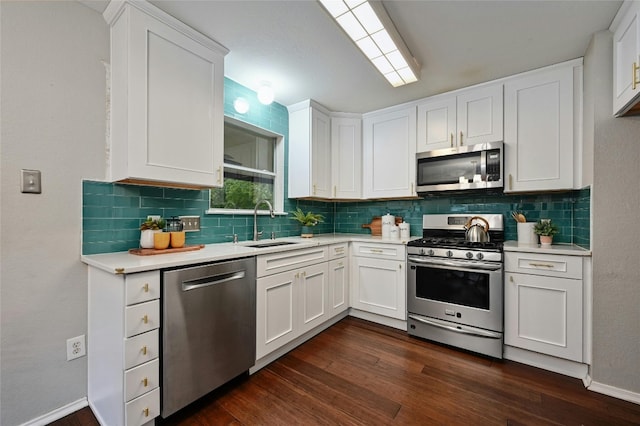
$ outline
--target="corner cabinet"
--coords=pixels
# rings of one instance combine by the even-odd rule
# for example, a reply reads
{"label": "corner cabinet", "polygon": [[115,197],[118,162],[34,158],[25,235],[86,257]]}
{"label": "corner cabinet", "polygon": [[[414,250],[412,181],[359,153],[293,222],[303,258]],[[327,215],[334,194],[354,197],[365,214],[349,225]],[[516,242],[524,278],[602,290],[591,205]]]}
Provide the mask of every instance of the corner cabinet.
{"label": "corner cabinet", "polygon": [[111,181],[117,181],[197,188],[223,186],[223,103],[224,57],[228,52],[226,48],[199,33],[147,2],[141,1],[111,1],[104,13],[105,20],[111,25],[111,94],[110,139],[108,176]]}
{"label": "corner cabinet", "polygon": [[505,108],[504,133],[505,155],[505,193],[516,192],[563,190],[574,189],[574,161],[580,161],[574,158],[574,145],[579,134],[577,127],[580,123],[582,60],[575,60],[570,62],[526,73],[507,79],[504,84]]}
{"label": "corner cabinet", "polygon": [[445,148],[482,143],[503,141],[503,84],[495,84],[461,91],[455,97],[451,94],[429,98],[417,105],[417,152],[422,152]]}
{"label": "corner cabinet", "polygon": [[116,426],[136,426],[153,424],[154,418],[160,415],[159,359],[160,297],[160,271],[153,271],[122,275],[115,275],[90,266],[88,270],[88,344],[87,348],[88,362],[88,400],[93,412],[101,424]]}
{"label": "corner cabinet", "polygon": [[363,120],[363,196],[368,199],[406,197],[416,196],[415,189],[416,170],[415,166],[416,142],[416,106],[382,111],[364,115]]}
{"label": "corner cabinet", "polygon": [[361,130],[361,119],[355,114],[340,114],[331,112],[312,100],[307,100],[288,107],[289,115],[289,174],[288,197],[293,198],[351,199],[361,199],[361,162],[362,143]]}
{"label": "corner cabinet", "polygon": [[610,29],[613,33],[613,116],[640,115],[640,57],[640,1],[626,1],[621,7]]}

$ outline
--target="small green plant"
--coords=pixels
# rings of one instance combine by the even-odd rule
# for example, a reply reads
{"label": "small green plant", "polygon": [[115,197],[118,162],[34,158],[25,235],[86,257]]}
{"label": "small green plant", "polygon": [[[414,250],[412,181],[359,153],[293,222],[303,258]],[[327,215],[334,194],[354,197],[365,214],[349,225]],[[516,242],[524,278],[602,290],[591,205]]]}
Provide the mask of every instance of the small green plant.
{"label": "small green plant", "polygon": [[140,230],[161,230],[165,228],[166,222],[165,220],[161,218],[157,220],[151,219],[152,218],[148,218],[140,225]]}
{"label": "small green plant", "polygon": [[550,219],[539,219],[534,226],[534,230],[535,234],[543,236],[551,236],[555,235],[559,233],[559,229],[557,225],[553,224]]}
{"label": "small green plant", "polygon": [[302,226],[314,226],[319,223],[324,222],[324,216],[321,214],[315,214],[311,212],[304,213],[300,208],[297,208],[296,211],[290,213],[294,216],[289,219],[297,220]]}

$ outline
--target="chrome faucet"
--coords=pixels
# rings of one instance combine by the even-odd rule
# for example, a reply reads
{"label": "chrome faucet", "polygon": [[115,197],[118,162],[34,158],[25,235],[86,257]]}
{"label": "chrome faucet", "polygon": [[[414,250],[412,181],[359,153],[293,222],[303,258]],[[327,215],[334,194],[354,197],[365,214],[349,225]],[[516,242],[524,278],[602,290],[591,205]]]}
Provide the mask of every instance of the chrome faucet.
{"label": "chrome faucet", "polygon": [[271,204],[268,200],[263,199],[259,201],[258,201],[254,208],[254,216],[253,237],[253,241],[259,241],[260,236],[263,234],[263,231],[258,232],[257,229],[257,212],[258,206],[262,204],[262,203],[266,203],[268,205],[271,218],[275,218],[275,214],[273,208]]}

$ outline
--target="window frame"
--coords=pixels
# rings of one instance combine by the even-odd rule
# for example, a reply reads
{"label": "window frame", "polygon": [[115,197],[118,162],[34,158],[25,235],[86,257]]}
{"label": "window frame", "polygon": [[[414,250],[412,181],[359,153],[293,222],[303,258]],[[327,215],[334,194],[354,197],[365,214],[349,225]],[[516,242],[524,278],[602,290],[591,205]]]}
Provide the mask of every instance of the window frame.
{"label": "window frame", "polygon": [[[224,121],[235,126],[243,128],[266,137],[275,138],[274,157],[274,172],[275,176],[273,193],[274,197],[273,207],[276,214],[281,215],[287,215],[288,213],[284,212],[284,164],[285,160],[284,149],[285,136],[272,131],[238,119],[225,115]],[[254,209],[236,209],[210,208],[211,190],[209,190],[209,207],[204,214],[250,215],[254,215]],[[262,209],[257,211],[259,215],[268,215],[270,211]],[[226,166],[231,166],[232,169],[238,166],[228,165],[223,162],[223,177]],[[265,203],[258,207],[266,207]]]}

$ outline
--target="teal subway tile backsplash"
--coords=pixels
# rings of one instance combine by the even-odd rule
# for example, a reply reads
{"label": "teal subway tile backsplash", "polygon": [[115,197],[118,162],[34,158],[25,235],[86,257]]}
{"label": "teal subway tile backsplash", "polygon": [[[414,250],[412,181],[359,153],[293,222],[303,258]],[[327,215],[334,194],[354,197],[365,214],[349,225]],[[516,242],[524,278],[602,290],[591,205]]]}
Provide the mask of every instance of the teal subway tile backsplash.
{"label": "teal subway tile backsplash", "polygon": [[[370,230],[362,228],[362,224],[370,223],[372,218],[388,213],[403,217],[410,225],[411,235],[417,236],[422,234],[422,215],[434,213],[502,213],[505,218],[505,233],[508,240],[517,240],[516,225],[509,213],[514,210],[522,211],[530,222],[549,217],[560,226],[560,234],[553,239],[557,242],[574,243],[586,248],[590,247],[590,189],[577,191],[537,195],[443,194],[422,199],[350,202],[331,202],[285,199],[283,211],[290,212],[299,207],[305,212],[310,210],[325,216],[325,221],[314,228],[315,234],[336,232],[369,234]],[[160,215],[166,218],[173,216],[196,215],[201,217],[201,231],[186,233],[186,244],[208,244],[232,241],[234,232],[242,242],[253,238],[253,215],[207,215],[209,190],[192,190],[90,181],[83,181],[83,255],[122,251],[138,247],[141,222],[149,215]],[[253,91],[225,77],[224,114],[285,136],[285,159],[288,158],[288,112],[286,107],[275,102],[268,106],[259,103]],[[279,237],[300,235],[300,224],[287,216],[257,216],[258,228],[264,232],[263,238],[268,238],[273,231]],[[247,114],[236,114],[232,104],[237,97],[243,97],[251,104]],[[285,197],[288,189],[288,166],[285,160]]]}

